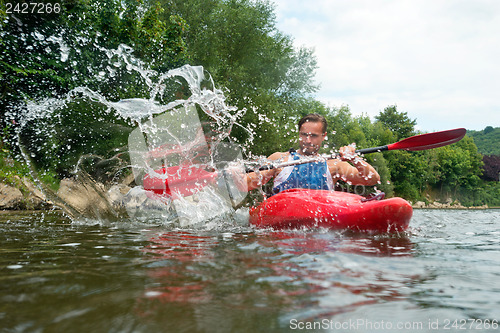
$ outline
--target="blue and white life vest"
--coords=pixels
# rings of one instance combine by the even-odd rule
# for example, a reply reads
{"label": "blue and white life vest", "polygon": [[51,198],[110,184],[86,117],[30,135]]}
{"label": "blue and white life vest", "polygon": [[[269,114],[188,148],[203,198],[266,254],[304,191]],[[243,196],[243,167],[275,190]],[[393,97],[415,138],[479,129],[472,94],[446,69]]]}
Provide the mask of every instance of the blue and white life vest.
{"label": "blue and white life vest", "polygon": [[[288,166],[283,169],[274,180],[274,184],[272,192],[276,194],[287,189],[300,188],[324,190],[332,190],[334,186],[333,180],[328,168],[326,161],[321,162],[315,162],[293,166]],[[302,157],[294,151],[291,150],[289,160],[298,160]]]}

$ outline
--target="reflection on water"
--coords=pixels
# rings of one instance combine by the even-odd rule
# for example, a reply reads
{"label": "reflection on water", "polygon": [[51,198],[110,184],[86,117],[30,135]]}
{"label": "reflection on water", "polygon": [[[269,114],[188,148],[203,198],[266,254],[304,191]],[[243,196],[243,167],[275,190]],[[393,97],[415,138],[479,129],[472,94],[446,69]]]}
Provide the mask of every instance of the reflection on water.
{"label": "reflection on water", "polygon": [[381,323],[414,325],[414,331],[437,331],[428,326],[437,322],[442,325],[448,320],[475,318],[495,320],[500,318],[497,282],[499,274],[500,222],[498,209],[480,212],[464,211],[416,211],[411,232],[405,235],[374,235],[336,232],[323,230],[278,232],[255,230],[240,226],[221,231],[166,230],[159,226],[129,222],[104,224],[97,221],[71,222],[53,213],[0,216],[0,280],[0,323],[3,331],[140,332],[229,332],[286,331],[306,325],[325,324],[320,329],[349,331],[353,329],[335,329],[335,325],[356,321],[356,331],[382,331]]}
{"label": "reflection on water", "polygon": [[[150,266],[148,274],[155,282],[152,288],[146,290],[139,304],[143,314],[157,318],[159,312],[164,317],[165,307],[190,307],[211,309],[215,306],[220,312],[197,313],[197,318],[203,318],[201,322],[240,321],[239,316],[251,316],[253,310],[258,317],[264,313],[271,314],[279,324],[282,312],[295,312],[294,318],[307,320],[314,311],[314,316],[333,315],[364,304],[371,304],[397,297],[397,287],[394,280],[385,280],[377,276],[383,272],[368,272],[361,266],[346,263],[343,258],[366,253],[370,256],[411,256],[412,245],[408,238],[352,236],[346,237],[339,233],[324,232],[319,234],[298,232],[232,233],[228,232],[217,235],[201,234],[176,231],[156,234],[151,237],[152,243],[144,249],[145,254],[153,255],[156,259]],[[344,295],[337,302],[326,307],[322,304],[332,293]],[[234,318],[230,315],[235,311],[239,315]],[[366,284],[366,278],[376,280]]]}

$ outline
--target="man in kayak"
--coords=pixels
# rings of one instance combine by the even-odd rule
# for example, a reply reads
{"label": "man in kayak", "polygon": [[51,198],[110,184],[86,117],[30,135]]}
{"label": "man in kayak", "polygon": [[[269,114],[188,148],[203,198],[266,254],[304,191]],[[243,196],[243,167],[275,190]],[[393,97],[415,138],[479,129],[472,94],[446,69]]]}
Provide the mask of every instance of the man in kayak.
{"label": "man in kayak", "polygon": [[[341,180],[353,185],[376,185],[380,180],[380,176],[374,168],[356,154],[354,146],[345,146],[340,148],[338,158],[298,165],[246,174],[243,182],[247,184],[248,191],[259,187],[274,178],[273,194],[292,188],[300,188],[333,190],[336,182]],[[327,135],[327,120],[319,114],[308,114],[298,122],[300,147],[297,152],[292,149],[288,152],[275,152],[267,158],[271,161],[276,162],[283,162],[318,156],[318,152]]]}

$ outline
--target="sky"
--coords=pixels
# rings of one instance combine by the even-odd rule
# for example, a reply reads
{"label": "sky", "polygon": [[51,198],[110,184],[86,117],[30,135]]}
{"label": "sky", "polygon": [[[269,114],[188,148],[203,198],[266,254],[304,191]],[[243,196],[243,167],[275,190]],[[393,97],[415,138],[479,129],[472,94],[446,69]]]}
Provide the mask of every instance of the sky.
{"label": "sky", "polygon": [[429,132],[462,127],[473,130],[482,130],[487,126],[500,127],[500,1],[492,0],[272,0],[275,5],[278,30],[292,37],[296,47],[312,48],[317,59],[318,67],[315,78],[320,87],[314,97],[329,106],[336,107],[348,105],[353,115],[368,114],[372,119],[387,106],[396,105],[399,112],[407,112],[409,117],[417,120],[417,129]]}

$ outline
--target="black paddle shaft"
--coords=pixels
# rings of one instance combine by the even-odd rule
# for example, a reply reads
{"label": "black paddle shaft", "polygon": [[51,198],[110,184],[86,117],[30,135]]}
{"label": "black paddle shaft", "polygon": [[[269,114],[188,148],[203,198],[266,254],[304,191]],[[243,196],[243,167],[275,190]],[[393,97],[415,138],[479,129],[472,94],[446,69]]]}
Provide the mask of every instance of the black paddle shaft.
{"label": "black paddle shaft", "polygon": [[[356,153],[363,154],[378,152],[385,151],[389,150],[388,146],[384,144],[384,146],[375,147],[356,150]],[[267,164],[269,165],[265,165],[258,168],[259,171],[270,170],[275,168],[278,166],[271,164]],[[296,164],[300,164],[309,163],[313,161],[303,161],[305,162],[296,161],[298,162],[291,165]],[[248,173],[254,172],[256,170],[249,168],[245,170],[247,174]],[[279,166],[277,167],[281,167],[283,166]]]}
{"label": "black paddle shaft", "polygon": [[369,148],[360,149],[356,150],[356,153],[363,154],[378,152],[385,151],[389,150],[388,146],[386,145],[382,146]]}

